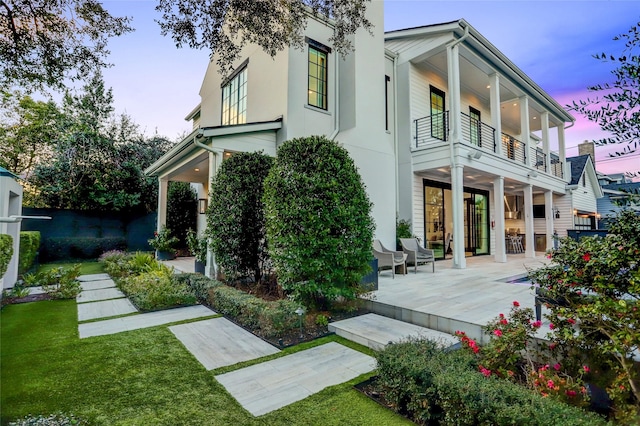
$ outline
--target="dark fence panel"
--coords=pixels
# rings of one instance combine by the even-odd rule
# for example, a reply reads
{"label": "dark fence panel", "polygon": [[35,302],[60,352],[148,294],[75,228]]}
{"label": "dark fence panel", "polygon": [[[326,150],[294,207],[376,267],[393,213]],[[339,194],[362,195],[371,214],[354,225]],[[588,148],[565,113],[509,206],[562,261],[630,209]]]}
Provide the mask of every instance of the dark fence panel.
{"label": "dark fence panel", "polygon": [[604,237],[609,234],[607,230],[598,229],[600,230],[567,230],[568,236],[576,241],[583,237],[591,237],[595,236]]}
{"label": "dark fence panel", "polygon": [[[146,251],[151,250],[147,240],[153,237],[156,226],[156,213],[143,214],[97,211],[82,211],[50,209],[32,208],[23,208],[23,215],[30,216],[51,216],[52,220],[22,220],[22,231],[39,231],[41,236],[40,261],[57,260],[64,257],[82,257],[82,253],[87,253],[94,251],[93,246],[102,247],[103,244],[113,245],[116,241],[119,248],[126,240],[126,249],[131,251],[140,250]],[[75,250],[66,246],[76,244],[86,248],[88,240],[97,240],[86,250]]]}

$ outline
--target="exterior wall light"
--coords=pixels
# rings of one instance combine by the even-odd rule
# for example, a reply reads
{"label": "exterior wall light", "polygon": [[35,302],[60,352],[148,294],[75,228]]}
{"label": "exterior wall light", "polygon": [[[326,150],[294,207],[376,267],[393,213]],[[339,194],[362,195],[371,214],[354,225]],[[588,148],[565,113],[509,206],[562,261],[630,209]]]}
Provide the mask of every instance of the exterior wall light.
{"label": "exterior wall light", "polygon": [[198,201],[198,208],[199,214],[205,214],[208,206],[208,200],[205,198],[200,198]]}

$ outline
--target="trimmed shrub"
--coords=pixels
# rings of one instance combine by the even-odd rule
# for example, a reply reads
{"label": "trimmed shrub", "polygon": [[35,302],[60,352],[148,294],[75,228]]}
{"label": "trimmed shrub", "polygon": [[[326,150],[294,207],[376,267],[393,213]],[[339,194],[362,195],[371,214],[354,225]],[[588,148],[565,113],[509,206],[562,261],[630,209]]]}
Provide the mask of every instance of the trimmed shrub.
{"label": "trimmed shrub", "polygon": [[287,331],[294,329],[298,326],[298,317],[295,312],[299,305],[289,300],[266,301],[234,288],[222,284],[212,286],[209,290],[208,304],[218,312],[233,319],[241,325],[250,329],[255,333],[266,338],[280,337]]}
{"label": "trimmed shrub", "polygon": [[196,298],[186,285],[172,281],[171,277],[172,271],[167,268],[160,269],[121,279],[118,283],[119,288],[129,297],[131,301],[139,310],[146,311],[151,311],[164,309],[178,306],[193,305],[197,303]]}
{"label": "trimmed shrub", "polygon": [[209,292],[210,289],[216,287],[223,286],[224,284],[218,281],[213,280],[203,275],[196,273],[185,273],[181,274],[173,275],[172,279],[177,283],[187,285],[191,291],[200,303],[205,304],[208,302]]}
{"label": "trimmed shrub", "polygon": [[551,399],[543,397],[522,386],[494,376],[485,377],[477,371],[478,366],[470,354],[462,351],[447,351],[439,349],[435,343],[427,340],[415,340],[388,346],[385,350],[375,354],[379,370],[378,384],[394,411],[407,413],[417,424],[472,425],[484,424],[499,425],[525,424],[530,425],[605,425],[605,421],[596,415]]}
{"label": "trimmed shrub", "polygon": [[374,223],[370,213],[371,207],[364,185],[355,165],[347,150],[323,136],[312,137],[289,140],[280,146],[276,160],[265,182],[264,201],[269,252],[278,276],[279,284],[298,301],[310,306],[325,308],[328,303],[340,297],[352,299],[357,295],[359,281],[370,271],[371,243],[373,236]]}
{"label": "trimmed shrub", "polygon": [[263,199],[263,184],[273,164],[274,159],[260,152],[235,154],[222,163],[211,185],[211,193],[216,195],[212,199],[207,214],[208,225],[207,234],[211,241],[212,249],[216,255],[216,261],[221,267],[227,278],[234,279],[248,275],[259,282],[268,259],[266,243]]}
{"label": "trimmed shrub", "polygon": [[39,231],[20,231],[20,238],[19,265],[18,273],[21,275],[29,271],[33,266],[40,247],[40,240],[41,236]]}
{"label": "trimmed shrub", "polygon": [[125,250],[127,246],[126,238],[122,237],[94,238],[72,237],[61,237],[57,238],[46,238],[42,246],[42,254],[43,260],[52,261],[63,259],[97,259],[103,252],[111,250]]}
{"label": "trimmed shrub", "polygon": [[197,229],[197,193],[188,182],[169,182],[167,196],[167,210],[166,227],[172,231],[172,235],[178,238],[177,247],[183,249],[187,247],[187,235],[188,229]]}
{"label": "trimmed shrub", "polygon": [[7,269],[13,254],[13,239],[10,235],[6,234],[0,234],[0,278],[4,275]]}

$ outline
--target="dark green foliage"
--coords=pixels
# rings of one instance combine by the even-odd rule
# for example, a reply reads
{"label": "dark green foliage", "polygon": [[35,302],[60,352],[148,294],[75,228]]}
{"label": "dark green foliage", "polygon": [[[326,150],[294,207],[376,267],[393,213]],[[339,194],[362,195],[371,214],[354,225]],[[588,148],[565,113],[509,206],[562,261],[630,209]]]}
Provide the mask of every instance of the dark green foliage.
{"label": "dark green foliage", "polygon": [[190,290],[195,296],[200,304],[204,304],[208,302],[209,294],[209,290],[212,288],[224,285],[218,281],[208,278],[201,274],[193,273],[185,273],[181,274],[175,274],[172,278],[173,281],[181,285],[183,284],[187,285]]}
{"label": "dark green foliage", "polygon": [[126,238],[122,237],[94,238],[68,237],[61,237],[59,238],[49,238],[45,239],[42,245],[41,255],[44,261],[51,261],[65,259],[96,259],[104,252],[111,250],[125,250],[127,246]]}
{"label": "dark green foliage", "polygon": [[124,278],[118,281],[118,286],[129,298],[134,305],[141,311],[151,311],[171,308],[179,306],[195,305],[197,302],[196,298],[186,285],[174,282],[171,278],[173,272],[165,268],[160,268],[152,271]]}
{"label": "dark green foliage", "polygon": [[20,243],[19,266],[18,274],[23,274],[27,272],[32,268],[40,247],[40,232],[36,231],[20,231]]}
{"label": "dark green foliage", "polygon": [[197,233],[193,229],[189,229],[187,233],[187,244],[191,255],[195,257],[197,262],[206,263],[206,259],[208,248],[208,239],[205,237],[198,237]]}
{"label": "dark green foliage", "polygon": [[169,182],[167,197],[167,212],[166,227],[171,230],[173,236],[179,238],[175,248],[183,249],[187,247],[187,235],[188,229],[197,229],[197,196],[196,191],[192,188],[188,182]]}
{"label": "dark green foliage", "polygon": [[359,173],[347,151],[336,143],[320,136],[289,140],[280,146],[275,164],[265,182],[265,211],[270,254],[277,272],[279,284],[297,300],[308,305],[323,306],[339,297],[354,298],[361,278],[370,271],[371,247],[374,225],[370,214],[371,206]]}
{"label": "dark green foliage", "polygon": [[396,219],[396,246],[397,250],[402,250],[400,239],[403,238],[412,238],[413,236],[411,229],[411,222],[407,220],[401,219]]}
{"label": "dark green foliage", "polygon": [[543,397],[522,386],[494,377],[487,378],[478,372],[473,357],[462,351],[446,351],[439,349],[433,341],[416,340],[387,346],[385,350],[374,354],[377,360],[379,376],[378,384],[395,411],[408,413],[417,424],[466,425],[512,425],[516,424],[537,425],[600,425],[606,423],[601,418],[554,400]]}
{"label": "dark green foliage", "polygon": [[295,303],[288,300],[266,301],[244,292],[225,285],[218,285],[210,288],[209,293],[208,303],[215,311],[230,317],[240,324],[250,329],[255,333],[267,338],[278,337],[288,330],[295,329],[298,325],[298,317],[295,311],[299,306]]}
{"label": "dark green foliage", "polygon": [[30,287],[37,286],[41,286],[43,290],[51,295],[55,299],[70,299],[74,298],[80,293],[81,289],[80,283],[76,279],[80,275],[81,265],[76,264],[71,266],[61,266],[38,272],[34,274],[28,274],[24,276],[24,284]]}
{"label": "dark green foliage", "polygon": [[238,153],[223,162],[211,184],[212,199],[207,214],[207,235],[210,239],[212,248],[216,256],[216,260],[229,280],[245,276],[250,276],[257,282],[261,279],[267,258],[263,196],[263,184],[273,164],[273,159],[260,152]]}
{"label": "dark green foliage", "polygon": [[0,234],[0,278],[4,275],[7,269],[13,254],[13,239],[10,235],[6,234]]}

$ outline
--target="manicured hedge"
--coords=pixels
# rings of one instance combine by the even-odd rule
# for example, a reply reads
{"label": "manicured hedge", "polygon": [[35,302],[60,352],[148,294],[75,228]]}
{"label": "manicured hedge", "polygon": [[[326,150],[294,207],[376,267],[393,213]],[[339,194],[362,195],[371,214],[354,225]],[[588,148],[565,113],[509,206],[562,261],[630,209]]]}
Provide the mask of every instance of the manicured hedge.
{"label": "manicured hedge", "polygon": [[96,238],[76,238],[63,237],[59,238],[47,238],[42,245],[41,255],[44,261],[52,261],[64,259],[96,259],[104,252],[111,250],[125,250],[127,246],[126,238],[122,237]]}
{"label": "manicured hedge", "polygon": [[7,269],[13,253],[13,239],[10,235],[6,234],[0,234],[0,279],[4,275]]}
{"label": "manicured hedge", "polygon": [[510,425],[519,424],[548,426],[553,425],[602,425],[606,423],[602,418],[558,401],[543,397],[520,385],[494,377],[485,377],[478,371],[473,358],[465,351],[446,351],[439,349],[433,341],[416,340],[409,342],[391,345],[376,355],[379,374],[378,385],[395,411],[406,413],[419,424],[464,425]]}
{"label": "manicured hedge", "polygon": [[39,231],[22,231],[20,234],[19,266],[18,273],[21,275],[27,272],[32,268],[40,247],[40,242],[41,236]]}

